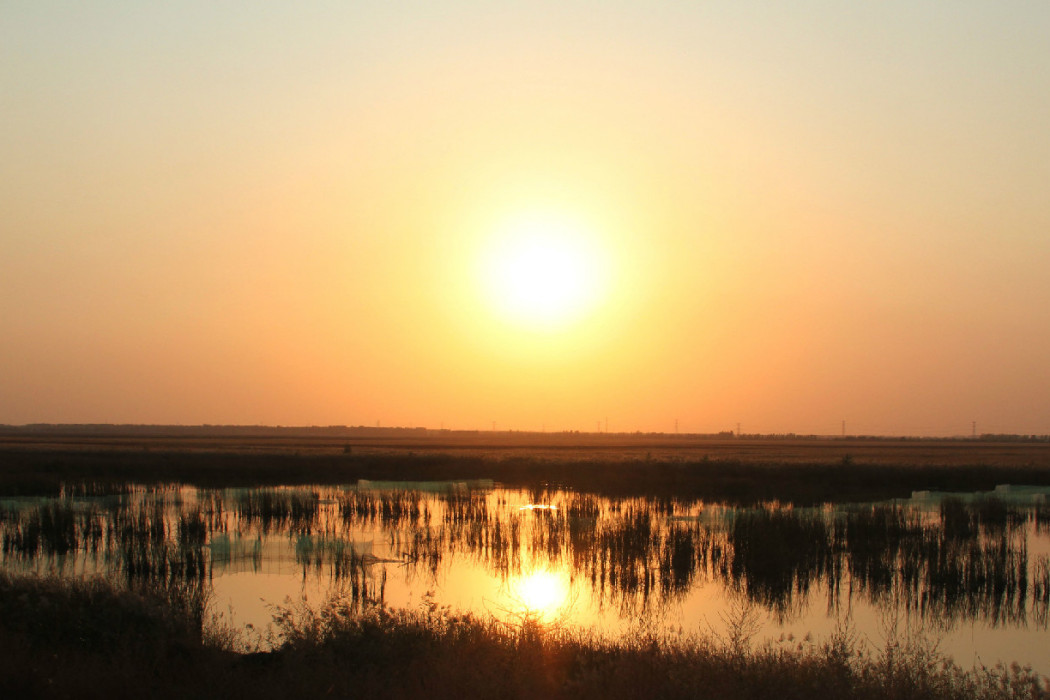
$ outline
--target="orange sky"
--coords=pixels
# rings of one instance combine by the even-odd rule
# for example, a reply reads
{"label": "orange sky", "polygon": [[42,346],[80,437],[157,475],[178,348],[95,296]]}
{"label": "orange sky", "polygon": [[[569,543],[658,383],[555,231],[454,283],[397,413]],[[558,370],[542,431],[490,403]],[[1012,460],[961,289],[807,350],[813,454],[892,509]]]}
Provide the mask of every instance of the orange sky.
{"label": "orange sky", "polygon": [[[15,1],[0,10],[0,423],[73,422],[426,425],[434,428],[594,429],[608,417],[610,430],[709,431],[839,433],[842,419],[856,433],[946,435],[985,432],[1050,433],[1050,129],[1050,6],[1044,3],[828,2],[792,3],[346,3],[99,3],[71,8]],[[550,309],[524,313],[507,300],[507,285],[523,271],[504,261],[522,229],[541,238],[576,241],[575,256],[557,281],[544,269],[533,286]]]}

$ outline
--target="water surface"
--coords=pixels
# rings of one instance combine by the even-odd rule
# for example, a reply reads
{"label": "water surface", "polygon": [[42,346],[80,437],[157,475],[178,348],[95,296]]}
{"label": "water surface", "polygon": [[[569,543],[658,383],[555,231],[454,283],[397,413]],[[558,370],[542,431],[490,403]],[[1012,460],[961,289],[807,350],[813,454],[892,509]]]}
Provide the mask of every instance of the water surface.
{"label": "water surface", "polygon": [[1002,487],[989,494],[917,494],[905,501],[813,508],[776,505],[745,508],[676,499],[608,498],[560,490],[510,490],[489,482],[361,482],[350,486],[206,490],[179,486],[118,489],[118,493],[95,493],[84,487],[54,499],[10,499],[0,502],[3,568],[68,576],[105,575],[132,586],[146,582],[190,591],[201,604],[201,618],[218,614],[242,628],[245,645],[280,642],[266,631],[277,606],[318,605],[336,591],[358,606],[381,604],[397,607],[446,606],[518,625],[531,620],[550,626],[578,627],[600,635],[753,633],[754,642],[796,646],[819,643],[838,626],[851,626],[862,642],[879,648],[921,634],[962,665],[1018,661],[1050,674],[1047,609],[1050,599],[1050,514],[1046,490]]}

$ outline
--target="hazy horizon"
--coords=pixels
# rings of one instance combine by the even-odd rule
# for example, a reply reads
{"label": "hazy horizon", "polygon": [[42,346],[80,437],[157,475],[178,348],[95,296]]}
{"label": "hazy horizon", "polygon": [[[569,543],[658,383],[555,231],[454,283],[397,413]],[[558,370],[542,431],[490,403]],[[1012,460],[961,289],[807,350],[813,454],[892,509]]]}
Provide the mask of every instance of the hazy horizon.
{"label": "hazy horizon", "polygon": [[9,2],[0,15],[0,424],[75,423],[413,426],[544,431],[675,432],[798,433],[876,435],[953,436],[976,432],[1050,435],[1050,51],[1050,4],[1034,2],[802,2],[482,3],[90,3]]}
{"label": "hazy horizon", "polygon": [[168,437],[247,436],[269,433],[340,439],[349,434],[368,439],[403,434],[409,437],[421,436],[440,440],[442,435],[451,436],[462,434],[481,436],[491,435],[499,439],[521,436],[580,437],[600,436],[636,438],[641,437],[720,439],[727,438],[755,439],[765,441],[814,439],[853,442],[887,440],[926,441],[970,441],[976,439],[987,441],[1028,441],[1045,442],[1050,440],[1050,434],[991,433],[980,431],[971,423],[971,433],[961,432],[941,435],[875,434],[844,432],[833,433],[749,432],[740,427],[740,432],[733,428],[710,432],[663,430],[606,430],[604,425],[597,424],[589,429],[534,430],[505,426],[451,428],[443,426],[405,425],[290,424],[286,425],[256,424],[200,424],[178,423],[165,424],[111,423],[31,423],[27,424],[0,424],[0,430],[12,432],[17,435],[69,435],[86,436],[141,435],[145,437]]}

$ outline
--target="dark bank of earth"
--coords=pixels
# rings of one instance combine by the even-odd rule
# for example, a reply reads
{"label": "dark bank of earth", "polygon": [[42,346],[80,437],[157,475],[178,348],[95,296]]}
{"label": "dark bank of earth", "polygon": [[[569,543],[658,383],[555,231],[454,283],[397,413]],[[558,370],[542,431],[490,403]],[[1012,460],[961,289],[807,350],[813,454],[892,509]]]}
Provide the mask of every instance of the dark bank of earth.
{"label": "dark bank of earth", "polygon": [[744,461],[737,459],[649,459],[549,458],[509,455],[498,458],[435,453],[419,454],[311,454],[173,450],[165,451],[118,449],[24,449],[8,447],[0,450],[0,495],[57,495],[64,485],[86,484],[105,490],[107,484],[180,482],[205,487],[354,483],[359,479],[416,481],[490,479],[511,488],[541,489],[555,487],[608,496],[628,495],[721,501],[743,505],[773,500],[803,504],[869,501],[908,496],[914,491],[986,491],[1000,484],[1050,485],[1050,464],[1040,450],[1038,459],[1022,465],[1010,465],[867,462],[847,456],[833,461]]}

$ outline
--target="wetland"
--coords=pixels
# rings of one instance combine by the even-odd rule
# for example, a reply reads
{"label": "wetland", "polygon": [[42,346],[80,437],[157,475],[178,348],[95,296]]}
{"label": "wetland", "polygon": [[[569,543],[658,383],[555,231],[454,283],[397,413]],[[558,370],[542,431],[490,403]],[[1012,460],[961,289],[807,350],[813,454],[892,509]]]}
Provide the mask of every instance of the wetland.
{"label": "wetland", "polygon": [[[1050,672],[1048,617],[1050,598],[1050,494],[1037,464],[988,466],[884,465],[877,499],[825,499],[826,483],[807,484],[807,478],[828,473],[863,485],[881,466],[843,460],[779,464],[780,474],[795,474],[791,494],[771,479],[748,499],[726,496],[776,464],[716,459],[569,462],[516,455],[500,457],[388,454],[325,456],[91,451],[66,453],[39,450],[7,453],[8,494],[0,501],[0,563],[7,580],[78,586],[101,585],[175,606],[197,640],[220,639],[223,651],[242,659],[269,658],[332,634],[333,626],[394,625],[393,638],[409,623],[434,632],[465,624],[520,645],[528,635],[626,653],[650,642],[670,656],[708,649],[756,660],[826,658],[844,644],[855,663],[865,658],[880,669],[893,649],[910,649],[911,660],[930,657],[962,674],[1006,674],[1022,685]],[[1023,473],[1036,478],[972,490],[920,489],[889,498],[884,491],[932,484],[950,475],[965,485]],[[148,459],[162,467],[126,481],[128,466]],[[624,490],[631,469],[653,477]],[[602,489],[586,487],[603,471],[609,472]],[[897,472],[912,480],[902,485],[885,478]],[[172,464],[186,470],[173,480]],[[257,484],[243,483],[254,469]],[[37,494],[25,487],[36,477]]]}

